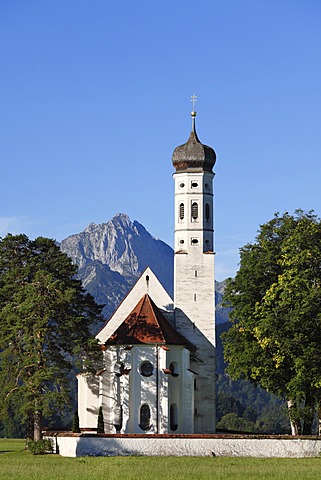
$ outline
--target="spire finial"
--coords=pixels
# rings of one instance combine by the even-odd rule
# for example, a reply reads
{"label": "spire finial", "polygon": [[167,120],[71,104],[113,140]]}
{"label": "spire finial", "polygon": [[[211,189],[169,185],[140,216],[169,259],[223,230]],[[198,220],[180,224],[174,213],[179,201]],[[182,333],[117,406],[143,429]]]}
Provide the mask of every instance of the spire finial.
{"label": "spire finial", "polygon": [[197,112],[196,114],[195,108],[195,104],[197,101],[197,97],[194,93],[190,98],[190,100],[192,103],[193,109],[191,113],[192,119],[192,131],[195,132],[195,119]]}

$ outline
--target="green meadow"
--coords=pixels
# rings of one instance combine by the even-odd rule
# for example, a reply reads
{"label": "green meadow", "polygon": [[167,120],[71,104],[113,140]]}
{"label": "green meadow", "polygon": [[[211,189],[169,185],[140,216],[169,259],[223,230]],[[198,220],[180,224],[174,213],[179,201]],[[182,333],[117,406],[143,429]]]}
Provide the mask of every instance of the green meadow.
{"label": "green meadow", "polygon": [[272,459],[217,457],[212,458],[190,457],[92,457],[66,458],[55,455],[33,455],[24,449],[26,443],[22,440],[12,440],[0,439],[0,479],[26,480],[71,479],[95,480],[132,479],[172,479],[207,479],[217,479],[221,480],[242,479],[246,480],[257,479],[292,479],[321,479],[321,458],[301,459]]}

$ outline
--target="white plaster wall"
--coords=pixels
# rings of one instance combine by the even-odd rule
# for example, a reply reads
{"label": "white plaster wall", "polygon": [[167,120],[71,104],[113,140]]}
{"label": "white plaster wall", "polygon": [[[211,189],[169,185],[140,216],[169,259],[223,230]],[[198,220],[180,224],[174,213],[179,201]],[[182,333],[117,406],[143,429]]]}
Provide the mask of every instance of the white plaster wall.
{"label": "white plaster wall", "polygon": [[271,439],[213,438],[194,438],[190,437],[174,438],[160,438],[148,436],[136,438],[82,436],[78,437],[72,437],[58,436],[56,439],[60,454],[67,457],[84,456],[104,456],[133,455],[156,456],[215,456],[277,458],[288,458],[319,457],[321,449],[321,439],[307,439],[275,438]]}
{"label": "white plaster wall", "polygon": [[82,375],[77,375],[78,383],[78,408],[79,420],[80,428],[96,428],[99,408],[99,377],[90,378]]}
{"label": "white plaster wall", "polygon": [[[105,425],[105,433],[115,434],[115,413],[119,404],[122,408],[122,426],[120,433],[133,433],[142,434],[169,433],[169,409],[171,403],[177,403],[179,415],[179,428],[176,433],[193,433],[193,411],[194,389],[193,380],[194,376],[189,370],[189,351],[182,346],[171,346],[164,349],[160,346],[152,345],[136,345],[127,351],[123,346],[111,346],[104,353],[105,370],[99,377],[99,400],[97,407],[102,406]],[[145,403],[149,405],[151,413],[151,429],[144,431],[140,427],[140,407]],[[153,375],[145,377],[140,374],[140,367],[143,361],[150,361],[154,368]],[[177,378],[162,371],[168,369],[173,360],[179,365],[179,374]],[[130,374],[117,375],[115,369],[116,363],[123,364],[125,368],[130,370]],[[93,415],[92,424],[93,428],[97,426],[97,417]],[[82,428],[89,426],[87,417],[87,424],[82,424]],[[157,384],[159,395],[156,394]],[[157,401],[159,414],[157,416]]]}
{"label": "white plaster wall", "polygon": [[168,433],[193,433],[194,423],[194,390],[193,381],[194,375],[189,370],[190,366],[189,355],[189,351],[183,347],[175,346],[171,346],[167,354],[167,369],[172,362],[176,362],[178,366],[178,376],[168,375],[168,418],[170,419],[170,408],[171,404],[174,403],[178,406],[178,427],[176,431],[171,431],[170,426],[170,420],[168,424]]}
{"label": "white plaster wall", "polygon": [[[141,433],[150,434],[159,433],[157,423],[157,409],[156,405],[157,399],[156,391],[158,370],[157,372],[157,346],[135,346],[133,349],[134,358],[133,359],[133,368],[130,376],[134,386],[133,404],[131,402],[133,414],[133,431],[136,433]],[[149,429],[145,431],[139,427],[140,419],[140,409],[143,404],[149,405],[151,414],[150,423],[151,425]],[[140,366],[145,361],[149,361],[153,366],[153,373],[151,376],[147,377],[142,376],[140,372]]]}
{"label": "white plaster wall", "polygon": [[[175,295],[174,299],[176,312],[179,308],[190,321],[188,332],[192,337],[186,337],[195,344],[193,341],[194,335],[190,328],[193,323],[204,336],[208,340],[215,346],[215,295],[214,272],[214,255],[209,253],[203,254],[197,245],[193,251],[187,254],[175,254],[175,269],[174,273],[175,279]],[[188,335],[183,333],[187,326],[185,321],[181,326],[182,317],[177,317],[176,322],[177,329],[184,335]]]}
{"label": "white plaster wall", "polygon": [[158,350],[159,360],[159,414],[159,433],[163,434],[169,432],[169,376],[162,371],[168,367],[168,355],[169,351],[165,350],[160,347]]}
{"label": "white plaster wall", "polygon": [[196,388],[194,400],[194,410],[195,416],[194,433],[215,433],[215,316],[214,277],[214,254],[202,254],[195,250],[195,254],[175,254],[175,320],[177,330],[181,333],[196,347],[192,355],[191,369],[196,373]]}

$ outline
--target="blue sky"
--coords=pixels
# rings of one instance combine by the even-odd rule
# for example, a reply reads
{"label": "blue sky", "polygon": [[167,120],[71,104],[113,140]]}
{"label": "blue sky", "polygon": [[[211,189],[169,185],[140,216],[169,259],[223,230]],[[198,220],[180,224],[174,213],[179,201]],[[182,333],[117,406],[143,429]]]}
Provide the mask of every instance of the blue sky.
{"label": "blue sky", "polygon": [[175,147],[187,140],[190,130],[190,95],[197,94],[197,131],[201,141],[213,147],[217,154],[215,185],[216,273],[218,281],[235,274],[238,262],[238,248],[253,241],[260,224],[272,218],[275,211],[313,210],[321,216],[320,182],[321,178],[321,2],[317,0],[198,0],[136,0],[0,0],[0,156],[1,168],[0,201],[0,236],[10,233],[25,233],[32,238],[40,235],[61,240],[71,234],[81,232],[90,222],[103,223],[120,211],[143,224],[151,234],[171,244],[173,240],[173,188],[171,156]]}

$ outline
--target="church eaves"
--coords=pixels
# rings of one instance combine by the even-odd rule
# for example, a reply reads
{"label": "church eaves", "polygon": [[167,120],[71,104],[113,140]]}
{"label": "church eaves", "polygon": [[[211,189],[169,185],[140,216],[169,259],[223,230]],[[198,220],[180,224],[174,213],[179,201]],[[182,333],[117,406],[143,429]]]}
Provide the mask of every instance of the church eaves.
{"label": "church eaves", "polygon": [[173,328],[160,310],[151,299],[148,294],[145,294],[138,303],[129,315],[104,344],[107,346],[112,345],[128,345],[143,344],[176,345],[190,347],[189,342]]}

